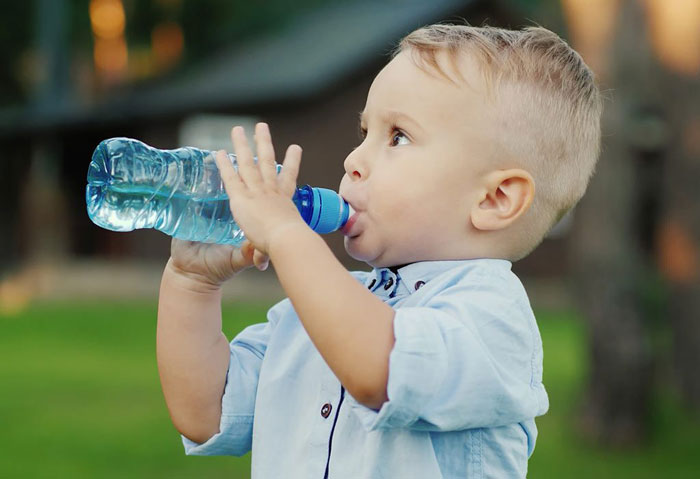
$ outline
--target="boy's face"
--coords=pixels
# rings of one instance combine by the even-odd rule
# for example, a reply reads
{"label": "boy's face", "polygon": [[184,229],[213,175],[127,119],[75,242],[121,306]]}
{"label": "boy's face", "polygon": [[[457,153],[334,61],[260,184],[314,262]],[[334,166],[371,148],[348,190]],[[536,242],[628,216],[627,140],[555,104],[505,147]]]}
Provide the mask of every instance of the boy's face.
{"label": "boy's face", "polygon": [[396,56],[376,77],[370,89],[361,120],[361,129],[366,135],[361,144],[349,154],[344,163],[345,172],[340,185],[340,193],[357,212],[343,230],[346,250],[350,256],[376,267],[391,266],[424,260],[468,258],[469,235],[472,230],[469,211],[478,200],[480,180],[485,173],[490,152],[490,139],[495,131],[490,122],[489,109],[482,99],[482,83],[470,68],[469,59],[460,60],[460,70],[473,88],[460,81],[452,83],[437,73],[429,74],[415,65],[408,50]]}

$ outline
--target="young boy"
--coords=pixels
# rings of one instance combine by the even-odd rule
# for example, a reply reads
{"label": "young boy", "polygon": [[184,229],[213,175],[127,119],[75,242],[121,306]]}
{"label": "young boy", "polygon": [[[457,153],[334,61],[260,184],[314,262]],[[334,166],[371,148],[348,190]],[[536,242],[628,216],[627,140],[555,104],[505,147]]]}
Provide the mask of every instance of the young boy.
{"label": "young boy", "polygon": [[[394,57],[373,81],[360,122],[363,140],[347,157],[339,191],[356,212],[343,229],[347,253],[373,267],[370,272],[347,272],[319,236],[304,223],[291,201],[301,157],[301,147],[290,145],[278,177],[268,125],[256,125],[257,164],[240,127],[233,128],[232,141],[240,165],[236,172],[221,151],[216,156],[235,217],[249,240],[240,248],[173,240],[171,256],[163,275],[158,316],[157,355],[163,390],[173,422],[182,435],[187,454],[243,454],[252,449],[253,478],[524,478],[537,435],[534,418],[548,411],[548,399],[542,383],[542,345],[526,293],[510,266],[535,248],[555,222],[583,196],[599,152],[601,103],[593,75],[577,54],[553,33],[540,27],[516,31],[436,24],[417,30],[403,39]],[[239,271],[252,265],[264,270],[270,260],[288,297],[268,310],[267,322],[245,328],[230,344],[221,331],[221,284]]]}

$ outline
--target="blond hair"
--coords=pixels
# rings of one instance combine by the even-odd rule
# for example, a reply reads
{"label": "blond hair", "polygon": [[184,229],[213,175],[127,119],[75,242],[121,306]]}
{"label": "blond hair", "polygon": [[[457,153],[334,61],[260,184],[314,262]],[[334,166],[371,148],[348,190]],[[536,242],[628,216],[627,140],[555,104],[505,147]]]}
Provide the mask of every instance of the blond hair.
{"label": "blond hair", "polygon": [[518,240],[508,255],[514,260],[524,257],[540,243],[546,234],[582,197],[593,173],[600,152],[602,100],[592,72],[578,53],[556,34],[542,27],[527,27],[521,30],[509,30],[487,26],[475,27],[465,25],[435,24],[418,29],[402,39],[392,56],[409,49],[419,66],[432,68],[454,82],[439,64],[437,54],[446,51],[454,67],[459,55],[467,53],[479,66],[489,97],[497,103],[494,113],[497,127],[504,132],[498,149],[503,160],[524,168],[534,177],[536,193],[531,207],[513,226],[514,231],[508,232]]}

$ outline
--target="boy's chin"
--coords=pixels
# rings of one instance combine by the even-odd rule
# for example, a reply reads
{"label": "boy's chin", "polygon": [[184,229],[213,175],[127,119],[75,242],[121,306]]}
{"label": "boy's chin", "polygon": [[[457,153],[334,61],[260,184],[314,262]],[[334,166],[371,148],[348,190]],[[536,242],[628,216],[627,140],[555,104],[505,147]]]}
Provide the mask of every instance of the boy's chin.
{"label": "boy's chin", "polygon": [[344,239],[344,246],[348,255],[354,259],[366,263],[375,268],[381,268],[389,265],[378,253],[377,251],[361,246],[356,240],[357,238],[353,239],[346,237]]}
{"label": "boy's chin", "polygon": [[357,240],[357,237],[353,238],[345,237],[344,240],[344,246],[347,253],[350,257],[358,261],[364,262],[372,265],[372,260],[376,258],[370,251],[362,247]]}

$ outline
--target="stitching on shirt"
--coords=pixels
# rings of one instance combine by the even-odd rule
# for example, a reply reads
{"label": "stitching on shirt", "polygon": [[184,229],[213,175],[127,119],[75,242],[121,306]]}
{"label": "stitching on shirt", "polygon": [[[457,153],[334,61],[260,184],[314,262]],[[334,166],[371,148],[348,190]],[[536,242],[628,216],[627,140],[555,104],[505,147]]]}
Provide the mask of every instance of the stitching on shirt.
{"label": "stitching on shirt", "polygon": [[482,441],[482,429],[478,429],[476,432],[477,449],[478,453],[476,457],[477,457],[477,466],[476,470],[478,478],[483,478],[483,472]]}
{"label": "stitching on shirt", "polygon": [[239,342],[235,340],[234,340],[232,344],[232,346],[241,347],[250,351],[254,354],[260,359],[263,359],[265,353],[261,353],[257,350],[251,346],[244,342]]}
{"label": "stitching on shirt", "polygon": [[252,418],[255,416],[252,414],[238,414],[222,413],[221,416],[223,418],[234,418],[238,417],[243,418]]}
{"label": "stitching on shirt", "polygon": [[[536,359],[537,355],[538,345],[537,337],[534,330],[535,328],[533,324],[533,321],[529,321],[530,330],[531,338],[532,351],[531,358],[531,377],[530,386],[535,389],[536,383],[535,379],[537,363]],[[537,400],[539,409],[539,397]]]}
{"label": "stitching on shirt", "polygon": [[469,438],[470,456],[467,463],[472,467],[468,468],[467,474],[472,473],[474,478],[479,479],[483,478],[482,459],[482,429],[474,429],[469,432]]}

